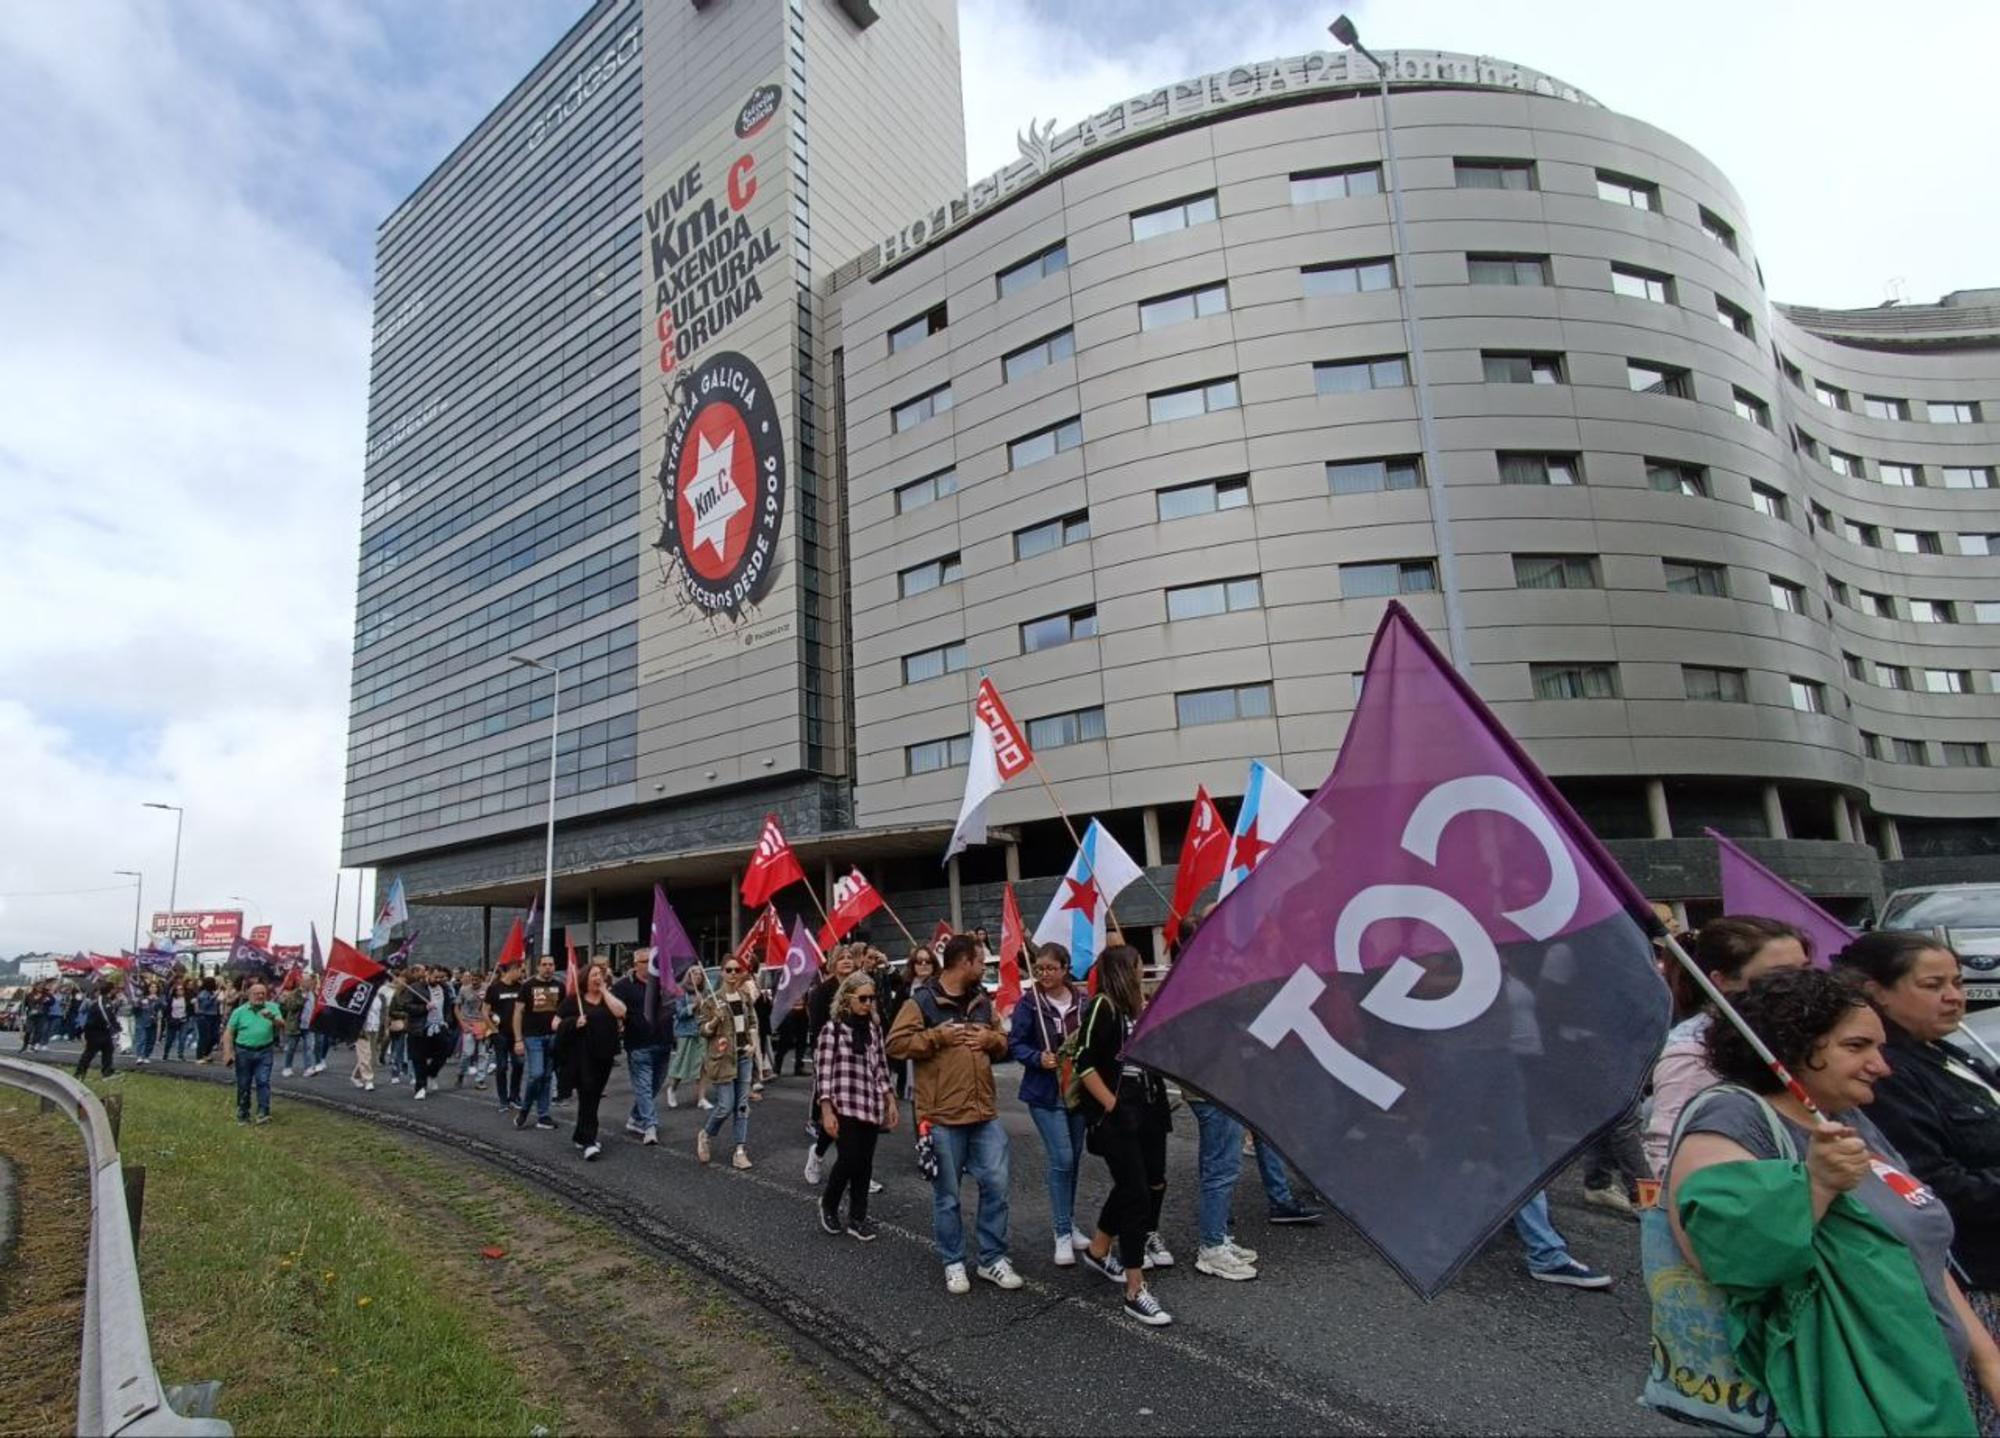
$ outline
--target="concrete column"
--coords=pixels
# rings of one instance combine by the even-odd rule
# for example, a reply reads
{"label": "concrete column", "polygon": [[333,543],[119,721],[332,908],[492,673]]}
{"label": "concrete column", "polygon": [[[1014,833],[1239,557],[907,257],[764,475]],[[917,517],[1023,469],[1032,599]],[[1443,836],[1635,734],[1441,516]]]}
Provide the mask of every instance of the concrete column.
{"label": "concrete column", "polygon": [[587,953],[593,960],[597,954],[596,891],[593,886],[587,890],[586,905]]}
{"label": "concrete column", "polygon": [[1762,787],[1762,800],[1768,838],[1784,839],[1789,837],[1779,789],[1775,783],[1765,783]]}
{"label": "concrete column", "polygon": [[1164,861],[1160,834],[1158,810],[1156,806],[1146,806],[1142,811],[1143,839],[1143,864],[1148,868],[1160,867]]}
{"label": "concrete column", "polygon": [[1006,878],[1009,883],[1019,884],[1021,877],[1021,870],[1019,846],[1013,842],[1007,842],[1003,848]]}
{"label": "concrete column", "polygon": [[953,856],[947,867],[949,898],[949,921],[955,933],[963,928],[962,907],[962,894],[960,868],[958,856]]}
{"label": "concrete column", "polygon": [[1645,781],[1645,796],[1653,839],[1671,839],[1673,834],[1664,781],[1658,778],[1650,778]]}
{"label": "concrete column", "polygon": [[1853,843],[1856,838],[1846,796],[1837,792],[1832,798],[1832,812],[1837,840],[1844,843]]}
{"label": "concrete column", "polygon": [[1897,820],[1887,815],[1877,817],[1881,827],[1883,846],[1883,859],[1890,861],[1901,861],[1904,857]]}
{"label": "concrete column", "polygon": [[728,897],[730,944],[732,952],[741,945],[743,938],[743,914],[740,900],[743,869],[737,868],[731,870]]}
{"label": "concrete column", "polygon": [[491,942],[492,926],[490,905],[482,905],[482,946],[481,951],[482,959],[480,967],[483,969],[492,962],[494,955]]}

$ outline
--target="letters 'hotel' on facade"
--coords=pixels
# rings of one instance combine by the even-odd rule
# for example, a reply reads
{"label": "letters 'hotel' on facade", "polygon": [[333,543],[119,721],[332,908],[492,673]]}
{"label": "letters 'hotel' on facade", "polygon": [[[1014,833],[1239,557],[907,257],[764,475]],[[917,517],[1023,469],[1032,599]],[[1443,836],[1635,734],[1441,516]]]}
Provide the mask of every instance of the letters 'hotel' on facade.
{"label": "letters 'hotel' on facade", "polygon": [[[1172,865],[1196,784],[1234,796],[1253,757],[1310,790],[1333,765],[1384,599],[1396,595],[1441,633],[1429,485],[1449,484],[1473,682],[1649,894],[1702,909],[1716,892],[1710,825],[1852,916],[1898,883],[2000,877],[2000,290],[1845,312],[1772,303],[1743,198],[1689,146],[1550,77],[1494,58],[1404,51],[1389,62],[1411,253],[1392,244],[1373,68],[1338,52],[1261,61],[1170,84],[1061,128],[1023,118],[1019,160],[966,187],[955,7],[946,0],[602,0],[381,229],[344,859],[401,874],[439,944],[470,961],[494,910],[521,906],[540,874],[550,681],[510,655],[561,665],[564,719],[556,754],[558,918],[600,945],[636,942],[657,880],[712,949],[746,924],[729,896],[766,812],[777,813],[817,883],[858,862],[920,933],[940,917],[996,927],[1000,880],[1045,903],[1071,847],[1040,784],[1013,783],[988,806],[993,842],[938,867],[964,785],[971,697],[983,672],[996,680],[1069,812],[1096,815],[1145,863]],[[1402,315],[1419,314],[1437,422],[1436,473],[1423,461]],[[1162,917],[1137,889],[1119,918],[1140,931]]]}

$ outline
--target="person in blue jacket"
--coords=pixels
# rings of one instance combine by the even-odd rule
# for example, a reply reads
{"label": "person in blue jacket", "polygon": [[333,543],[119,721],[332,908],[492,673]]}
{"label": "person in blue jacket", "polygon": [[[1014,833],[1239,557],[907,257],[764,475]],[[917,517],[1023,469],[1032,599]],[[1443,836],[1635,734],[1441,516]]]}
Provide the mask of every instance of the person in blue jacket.
{"label": "person in blue jacket", "polygon": [[1089,1243],[1089,1236],[1074,1229],[1073,1214],[1079,1159],[1084,1150],[1085,1123],[1082,1110],[1065,1107],[1057,1055],[1066,1037],[1076,1033],[1084,1007],[1083,994],[1069,981],[1070,957],[1063,945],[1049,943],[1037,950],[1033,964],[1034,983],[1013,1010],[1009,1034],[1009,1056],[1021,1065],[1020,1099],[1027,1105],[1046,1152],[1047,1181],[1054,1236],[1054,1264],[1073,1266],[1076,1245]]}

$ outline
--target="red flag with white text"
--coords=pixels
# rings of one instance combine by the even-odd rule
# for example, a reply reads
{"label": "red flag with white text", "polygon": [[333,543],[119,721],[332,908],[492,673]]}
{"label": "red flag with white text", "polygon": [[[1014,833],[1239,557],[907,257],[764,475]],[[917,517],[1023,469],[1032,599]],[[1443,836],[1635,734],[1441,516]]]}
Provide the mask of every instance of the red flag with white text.
{"label": "red flag with white text", "polygon": [[830,949],[850,932],[864,919],[883,906],[884,901],[881,895],[857,868],[851,868],[849,874],[836,881],[831,894],[832,903],[825,923],[819,932],[818,943],[822,952]]}
{"label": "red flag with white text", "polygon": [[1011,1010],[1020,999],[1022,992],[1022,973],[1021,956],[1026,943],[1024,925],[1012,886],[1011,882],[1004,884],[999,959],[999,981],[994,1000],[996,1008],[1004,1013]]}
{"label": "red flag with white text", "polygon": [[780,890],[805,878],[804,872],[783,833],[776,814],[766,816],[757,845],[743,879],[742,896],[746,908],[761,908]]}
{"label": "red flag with white text", "polygon": [[1034,762],[1025,733],[1012,717],[991,680],[982,677],[974,702],[967,781],[960,812],[943,860],[947,863],[967,846],[986,842],[985,804],[992,794]]}

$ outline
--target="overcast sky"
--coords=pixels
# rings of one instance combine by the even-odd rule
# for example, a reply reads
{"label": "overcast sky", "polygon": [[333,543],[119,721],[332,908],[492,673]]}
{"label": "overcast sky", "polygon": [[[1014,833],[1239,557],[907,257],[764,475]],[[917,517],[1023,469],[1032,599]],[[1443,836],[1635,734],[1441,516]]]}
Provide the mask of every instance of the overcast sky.
{"label": "overcast sky", "polygon": [[[344,752],[375,226],[585,8],[577,0],[8,0],[0,6],[0,499],[14,539],[0,579],[0,953],[116,947],[131,940],[132,889],[112,869],[144,870],[148,911],[167,900],[174,818],[138,807],[149,799],[187,805],[180,906],[243,907],[291,943],[331,913]],[[2000,283],[2000,197],[1992,183],[1994,98],[1976,63],[2000,50],[2000,4],[1687,1],[1662,9],[1555,0],[1514,7],[1452,0],[1374,2],[1351,7],[1371,47],[1485,52],[1547,71],[1701,149],[1738,187],[1774,298],[1840,307]],[[1231,63],[1320,48],[1334,10],[1256,0],[963,0],[970,170],[983,176],[1015,155],[1015,133],[1030,117],[1074,119],[1145,88]]]}

